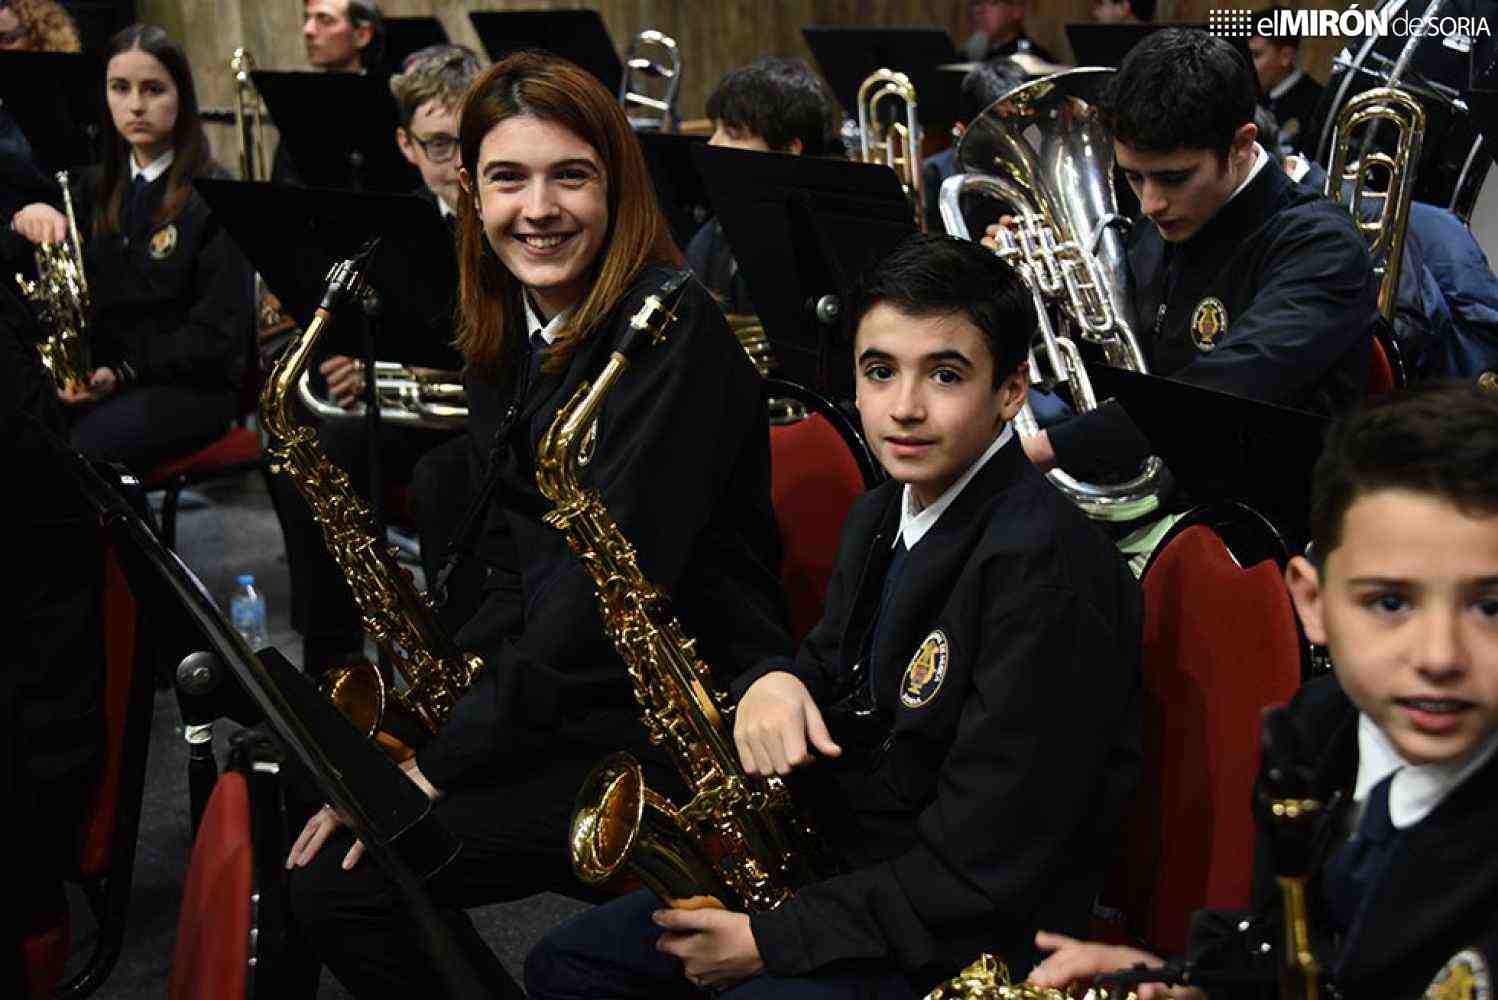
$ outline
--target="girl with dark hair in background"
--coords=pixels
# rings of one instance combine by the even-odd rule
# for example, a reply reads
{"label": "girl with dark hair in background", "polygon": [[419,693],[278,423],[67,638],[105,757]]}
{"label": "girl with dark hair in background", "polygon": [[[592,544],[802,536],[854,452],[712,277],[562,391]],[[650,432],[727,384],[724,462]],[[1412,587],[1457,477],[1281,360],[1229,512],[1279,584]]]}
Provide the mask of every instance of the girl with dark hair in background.
{"label": "girl with dark hair in background", "polygon": [[[101,166],[85,170],[72,184],[94,312],[88,336],[95,367],[84,386],[72,382],[58,393],[69,408],[72,442],[88,455],[117,460],[138,469],[215,439],[235,416],[236,391],[243,376],[251,327],[251,271],[242,254],[212,218],[207,205],[191,186],[195,177],[216,175],[199,114],[191,70],[183,49],[156,26],[136,24],[114,35],[107,48],[106,94],[114,132]],[[54,207],[37,202],[19,211],[12,226],[35,243],[54,241],[67,225]]]}

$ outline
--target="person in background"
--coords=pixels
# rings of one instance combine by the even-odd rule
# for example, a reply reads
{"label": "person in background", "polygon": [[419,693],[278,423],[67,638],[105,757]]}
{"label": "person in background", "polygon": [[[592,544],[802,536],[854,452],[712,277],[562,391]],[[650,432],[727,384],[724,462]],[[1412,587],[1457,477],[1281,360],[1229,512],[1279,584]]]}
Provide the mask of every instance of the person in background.
{"label": "person in background", "polygon": [[57,0],[9,0],[0,6],[0,51],[28,51],[77,53],[81,51],[81,40],[73,19]]}
{"label": "person in background", "polygon": [[[1300,67],[1300,38],[1295,35],[1256,35],[1247,40],[1260,90],[1259,100],[1275,117],[1280,125],[1278,135],[1270,137],[1284,154],[1300,148],[1303,137],[1309,129],[1324,88]],[[1271,7],[1254,13],[1253,20],[1256,27],[1265,19],[1273,19],[1284,7]]]}
{"label": "person in background", "polygon": [[[957,161],[958,145],[969,124],[984,110],[1006,93],[1026,82],[1026,72],[1012,58],[1002,56],[980,62],[965,74],[961,85],[959,112],[962,120],[952,128],[956,140],[952,146],[923,160],[923,190],[928,232],[943,232],[944,228],[939,209],[940,187],[945,180],[959,172]],[[969,230],[978,234],[998,218],[998,211],[980,212],[981,205],[976,198],[973,205],[963,205],[966,216],[970,207]],[[990,199],[981,199],[993,205],[998,204]]]}
{"label": "person in background", "polygon": [[1153,22],[1155,16],[1156,0],[1091,0],[1091,19],[1100,23],[1132,24]]}
{"label": "person in background", "polygon": [[1029,0],[970,0],[969,7],[974,31],[961,48],[968,61],[979,62],[1002,56],[1026,55],[1035,57],[1047,63],[1058,62],[1051,53],[1031,40],[1025,32],[1024,22]]}

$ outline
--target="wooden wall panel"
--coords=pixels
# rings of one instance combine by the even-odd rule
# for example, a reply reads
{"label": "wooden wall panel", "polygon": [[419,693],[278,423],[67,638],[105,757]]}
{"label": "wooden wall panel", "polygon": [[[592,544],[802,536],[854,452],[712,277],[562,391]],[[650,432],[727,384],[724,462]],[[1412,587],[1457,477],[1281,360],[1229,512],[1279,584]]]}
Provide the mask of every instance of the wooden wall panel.
{"label": "wooden wall panel", "polygon": [[[440,18],[452,39],[482,49],[467,17],[468,10],[597,8],[621,51],[638,31],[653,26],[678,39],[686,64],[680,107],[683,118],[700,117],[711,87],[727,71],[760,55],[791,55],[811,59],[799,33],[802,26],[812,24],[940,25],[948,29],[959,47],[971,30],[966,0],[380,0],[390,16],[431,15]],[[207,106],[228,106],[232,96],[226,62],[235,46],[248,46],[263,69],[306,68],[300,33],[301,0],[140,0],[141,17],[162,24],[185,43],[196,70],[200,101]],[[1035,39],[1059,55],[1069,55],[1062,26],[1068,21],[1088,18],[1091,0],[1032,0],[1027,27]],[[1204,20],[1210,8],[1251,6],[1243,0],[1159,0],[1161,17],[1178,20]],[[1339,44],[1332,39],[1312,39],[1303,46],[1303,64],[1323,81]],[[1357,0],[1285,0],[1290,6],[1346,8]],[[224,163],[232,160],[220,144],[228,130],[215,129],[215,148]]]}

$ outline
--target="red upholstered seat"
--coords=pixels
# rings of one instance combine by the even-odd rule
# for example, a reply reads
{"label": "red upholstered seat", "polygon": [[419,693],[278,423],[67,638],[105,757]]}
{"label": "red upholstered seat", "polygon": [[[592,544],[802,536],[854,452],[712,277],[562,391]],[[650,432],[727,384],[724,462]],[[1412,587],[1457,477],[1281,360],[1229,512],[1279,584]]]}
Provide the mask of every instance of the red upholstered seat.
{"label": "red upholstered seat", "polygon": [[1260,716],[1263,708],[1288,700],[1301,677],[1301,647],[1291,603],[1277,563],[1270,558],[1244,569],[1240,567],[1214,529],[1193,524],[1168,541],[1144,575],[1146,621],[1143,654],[1145,771],[1132,821],[1125,832],[1126,856],[1104,900],[1129,914],[1131,935],[1162,955],[1183,953],[1189,917],[1196,908],[1244,908],[1250,900],[1254,833],[1250,802],[1259,759]]}
{"label": "red upholstered seat", "polygon": [[25,997],[48,997],[52,989],[61,979],[64,972],[69,950],[70,928],[69,915],[65,909],[57,917],[57,922],[45,930],[25,936],[22,941],[22,958],[25,981]]}
{"label": "red upholstered seat", "polygon": [[252,834],[249,789],[244,774],[230,770],[221,775],[208,802],[192,852],[181,909],[169,983],[169,1000],[242,1000],[247,996],[253,914],[251,904],[254,885]]}
{"label": "red upholstered seat", "polygon": [[152,490],[164,488],[169,481],[181,477],[192,479],[208,478],[258,460],[261,455],[261,445],[258,433],[250,428],[234,425],[225,435],[192,453],[161,463],[150,470],[142,479],[143,489]]}
{"label": "red upholstered seat", "polygon": [[799,642],[821,617],[843,523],[854,500],[865,490],[862,475],[844,440],[825,418],[814,413],[798,423],[771,428],[772,470],[772,500],[783,547],[782,583],[789,600],[793,639]]}
{"label": "red upholstered seat", "polygon": [[97,782],[90,792],[86,815],[80,831],[79,875],[85,878],[96,878],[108,875],[113,858],[115,831],[119,813],[128,716],[137,655],[137,606],[112,548],[107,550],[102,615],[106,656],[106,674],[103,703],[105,722],[105,745]]}
{"label": "red upholstered seat", "polygon": [[1384,396],[1394,392],[1398,385],[1397,373],[1388,351],[1379,337],[1373,338],[1366,394],[1370,397]]}

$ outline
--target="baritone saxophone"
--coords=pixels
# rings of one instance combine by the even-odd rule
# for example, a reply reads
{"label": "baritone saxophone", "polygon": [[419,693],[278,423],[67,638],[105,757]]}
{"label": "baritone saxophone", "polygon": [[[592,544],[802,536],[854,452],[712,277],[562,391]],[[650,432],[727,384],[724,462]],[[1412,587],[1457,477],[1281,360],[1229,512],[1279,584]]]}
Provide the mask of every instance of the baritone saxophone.
{"label": "baritone saxophone", "polygon": [[556,506],[544,519],[560,531],[595,583],[604,629],[626,665],[651,743],[665,749],[693,797],[680,808],[645,784],[638,760],[624,751],[607,756],[586,779],[579,793],[569,835],[573,869],[588,885],[606,884],[627,868],[673,907],[713,906],[752,911],[775,907],[823,869],[814,833],[793,805],[783,780],[754,778],[743,772],[731,734],[730,707],[668,605],[668,596],[642,575],[633,548],[609,514],[598,490],[580,483],[601,405],[632,359],[650,343],[661,341],[675,318],[670,306],[690,274],[681,271],[643,302],[597,380],[582,384],[557,414],[537,450],[537,479],[541,492]]}

